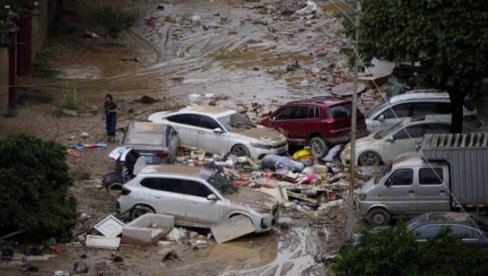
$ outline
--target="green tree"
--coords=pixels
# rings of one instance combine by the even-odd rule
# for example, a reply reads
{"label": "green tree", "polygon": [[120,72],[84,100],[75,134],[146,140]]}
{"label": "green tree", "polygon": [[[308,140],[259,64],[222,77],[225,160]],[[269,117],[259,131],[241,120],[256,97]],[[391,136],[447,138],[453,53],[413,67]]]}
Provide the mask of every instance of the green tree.
{"label": "green tree", "polygon": [[66,160],[66,150],[62,145],[23,134],[14,134],[0,141],[0,232],[6,232],[25,229],[31,238],[39,240],[50,237],[63,238],[68,236],[76,221],[76,201],[68,192],[68,188],[73,183]]}
{"label": "green tree", "polygon": [[448,227],[436,237],[421,243],[416,241],[417,235],[402,224],[395,227],[377,230],[363,230],[356,240],[349,240],[343,248],[338,256],[328,260],[318,259],[337,275],[488,275],[488,266],[486,252],[476,247],[469,247],[463,244],[459,236],[453,235]]}
{"label": "green tree", "polygon": [[[358,51],[365,60],[369,60],[373,57],[401,62],[419,62],[426,73],[426,83],[432,87],[448,92],[450,96],[453,115],[452,129],[456,132],[462,132],[462,108],[465,96],[476,89],[482,78],[488,75],[488,6],[485,1],[473,0],[363,0],[359,33]],[[353,35],[354,29],[350,22],[345,19],[347,35]]]}

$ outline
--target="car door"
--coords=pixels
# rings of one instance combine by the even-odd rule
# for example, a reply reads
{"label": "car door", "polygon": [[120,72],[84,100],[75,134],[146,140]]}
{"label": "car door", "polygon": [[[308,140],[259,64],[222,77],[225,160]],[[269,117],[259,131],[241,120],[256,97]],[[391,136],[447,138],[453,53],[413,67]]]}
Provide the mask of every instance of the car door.
{"label": "car door", "polygon": [[419,117],[423,117],[427,115],[442,114],[450,114],[451,112],[450,103],[448,102],[441,102],[437,101],[435,102],[419,102],[411,103],[412,107],[412,117],[419,118]]}
{"label": "car door", "polygon": [[398,130],[391,135],[391,140],[387,135],[384,139],[382,150],[382,157],[385,159],[382,161],[387,162],[392,160],[399,155],[403,153],[411,151],[415,151],[420,144],[424,133],[424,129],[422,125],[413,125]]}
{"label": "car door", "polygon": [[416,201],[417,199],[416,207],[419,213],[429,212],[446,211],[450,211],[449,194],[448,184],[444,180],[448,170],[441,167],[427,167],[418,169],[418,185],[416,191]]}
{"label": "car door", "polygon": [[196,148],[198,144],[198,140],[199,136],[198,134],[199,126],[198,128],[199,122],[199,115],[195,114],[188,114],[182,113],[184,114],[179,114],[175,117],[169,116],[167,121],[170,121],[172,126],[176,128],[180,141],[180,145],[187,147]]}
{"label": "car door", "polygon": [[184,189],[182,180],[171,177],[160,177],[152,176],[144,178],[140,181],[140,185],[146,188],[143,197],[155,209],[156,213],[167,214],[175,217],[176,220],[181,220],[185,218],[186,214],[186,204],[187,198]]}
{"label": "car door", "polygon": [[411,116],[410,105],[409,103],[399,104],[395,105],[390,108],[389,107],[385,109],[373,118],[370,124],[370,132],[375,132],[383,130],[396,124]]}
{"label": "car door", "polygon": [[314,131],[317,127],[318,120],[319,116],[319,109],[316,107],[304,105],[295,105],[291,106],[287,106],[282,109],[278,111],[272,116],[271,121],[271,127],[279,131],[289,138],[295,142],[304,142],[308,136],[308,134]]}
{"label": "car door", "polygon": [[384,182],[385,187],[377,196],[389,207],[390,211],[394,214],[406,214],[415,213],[416,200],[415,197],[414,174],[412,168],[399,168],[392,172],[388,178]]}
{"label": "car door", "polygon": [[[229,152],[228,133],[224,131],[224,129],[216,120],[208,116],[200,115],[199,123],[198,136],[199,134],[198,143],[198,147],[210,152],[219,153],[223,154]],[[224,132],[220,133],[214,132],[215,128],[220,128]]]}
{"label": "car door", "polygon": [[223,220],[224,212],[225,207],[223,201],[219,199],[215,200],[211,200],[207,199],[207,196],[215,193],[208,187],[203,183],[198,181],[192,180],[184,180],[183,184],[184,184],[188,200],[187,211],[187,220],[194,223],[209,225],[213,225]]}

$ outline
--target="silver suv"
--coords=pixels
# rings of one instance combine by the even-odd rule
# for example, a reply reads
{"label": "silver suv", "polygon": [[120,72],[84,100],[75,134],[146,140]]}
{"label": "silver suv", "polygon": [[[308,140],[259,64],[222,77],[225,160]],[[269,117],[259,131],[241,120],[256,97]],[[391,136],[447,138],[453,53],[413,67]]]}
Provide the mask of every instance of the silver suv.
{"label": "silver suv", "polygon": [[[371,133],[383,130],[394,125],[407,118],[416,117],[423,117],[427,115],[444,114],[451,114],[451,108],[449,95],[446,93],[437,92],[434,90],[415,90],[391,97],[387,102],[383,99],[379,100],[366,114],[366,122],[368,130]],[[465,103],[463,110],[463,116],[477,118],[477,112],[476,108],[468,103]]]}
{"label": "silver suv", "polygon": [[170,165],[152,165],[144,167],[131,181],[123,185],[122,192],[117,202],[118,211],[122,213],[129,212],[130,218],[134,219],[146,213],[156,213],[174,216],[176,224],[185,226],[207,228],[236,215],[243,215],[249,218],[252,222],[256,232],[269,231],[278,220],[279,212],[277,202],[270,195],[254,190],[235,187],[230,181],[220,174],[203,168],[186,166]]}

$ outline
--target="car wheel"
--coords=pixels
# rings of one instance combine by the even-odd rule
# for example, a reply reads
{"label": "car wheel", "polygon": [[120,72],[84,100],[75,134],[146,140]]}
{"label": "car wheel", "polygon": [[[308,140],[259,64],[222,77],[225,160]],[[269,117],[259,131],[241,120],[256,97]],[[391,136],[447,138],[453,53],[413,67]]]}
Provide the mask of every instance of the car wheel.
{"label": "car wheel", "polygon": [[371,225],[378,226],[385,226],[390,224],[391,220],[391,216],[389,212],[385,210],[380,208],[378,208],[371,210],[368,214],[368,221]]}
{"label": "car wheel", "polygon": [[329,149],[329,148],[325,141],[322,137],[316,136],[318,137],[313,137],[310,141],[309,146],[311,151],[315,158],[320,158],[324,156],[328,153]]}
{"label": "car wheel", "polygon": [[130,220],[133,220],[145,214],[151,213],[155,213],[155,212],[151,207],[142,205],[137,205],[133,207],[131,212],[130,213]]}
{"label": "car wheel", "polygon": [[121,192],[122,188],[122,186],[125,182],[123,178],[119,173],[115,172],[112,172],[105,175],[104,175],[102,183],[106,190],[110,193],[114,193],[116,194]]}
{"label": "car wheel", "polygon": [[368,151],[361,154],[358,159],[358,165],[361,166],[379,166],[382,162],[380,155],[378,153],[370,151]]}
{"label": "car wheel", "polygon": [[231,154],[238,156],[238,157],[245,156],[249,157],[250,155],[249,150],[243,145],[238,144],[233,147],[231,151]]}

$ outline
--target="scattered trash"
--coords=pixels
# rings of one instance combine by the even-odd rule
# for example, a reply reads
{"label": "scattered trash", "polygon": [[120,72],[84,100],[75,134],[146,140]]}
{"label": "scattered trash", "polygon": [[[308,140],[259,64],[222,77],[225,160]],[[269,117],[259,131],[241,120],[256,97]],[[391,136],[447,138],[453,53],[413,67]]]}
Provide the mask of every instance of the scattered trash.
{"label": "scattered trash", "polygon": [[103,143],[94,143],[92,144],[71,144],[67,145],[68,148],[77,149],[75,150],[93,149],[102,149],[107,147],[107,144]]}
{"label": "scattered trash", "polygon": [[216,225],[211,226],[211,231],[215,239],[219,243],[221,243],[232,240],[237,238],[254,232],[255,228],[251,220],[247,217],[243,215],[237,215],[232,217],[225,221]]}
{"label": "scattered trash", "polygon": [[121,239],[119,238],[111,238],[102,236],[92,235],[87,235],[85,244],[88,248],[89,247],[104,249],[109,249],[113,250],[118,248],[120,244]]}
{"label": "scattered trash", "polygon": [[317,4],[314,2],[310,0],[307,0],[306,6],[301,9],[297,10],[295,13],[299,15],[305,15],[313,13],[315,13],[317,9]]}
{"label": "scattered trash", "polygon": [[177,241],[182,239],[186,237],[187,233],[185,229],[183,228],[175,228],[177,227],[173,228],[167,236],[167,238],[168,240]]}
{"label": "scattered trash", "polygon": [[82,132],[80,135],[81,138],[87,138],[89,135],[90,134],[86,132]]}
{"label": "scattered trash", "polygon": [[125,225],[125,224],[116,218],[112,215],[110,215],[95,225],[94,228],[98,231],[105,236],[110,238],[114,238],[121,234]]}
{"label": "scattered trash", "polygon": [[122,236],[122,242],[127,243],[141,245],[149,245],[154,244],[163,237],[167,235],[174,227],[174,217],[172,216],[156,214],[144,214],[123,227]]}
{"label": "scattered trash", "polygon": [[338,144],[329,150],[326,156],[322,158],[322,161],[329,162],[333,162],[334,158],[335,157],[336,157],[341,150],[342,149],[342,145],[340,144]]}
{"label": "scattered trash", "polygon": [[192,16],[190,21],[191,21],[192,26],[197,26],[201,25],[201,17],[197,15],[194,15]]}
{"label": "scattered trash", "polygon": [[285,169],[289,170],[293,172],[301,172],[306,167],[303,163],[295,161],[283,156],[267,154],[261,161],[261,167],[264,169],[272,169],[276,170]]}
{"label": "scattered trash", "polygon": [[205,151],[201,149],[196,149],[198,150],[191,151],[190,157],[191,159],[204,160],[205,156]]}
{"label": "scattered trash", "polygon": [[179,258],[177,254],[174,249],[168,248],[164,248],[159,251],[159,255],[160,253],[162,256],[162,262],[169,261],[179,260]]}
{"label": "scattered trash", "polygon": [[71,276],[70,272],[61,270],[58,270],[54,272],[54,276]]}
{"label": "scattered trash", "polygon": [[89,269],[87,263],[84,261],[78,261],[74,263],[74,272],[77,273],[87,273]]}
{"label": "scattered trash", "polygon": [[292,157],[296,160],[300,160],[309,158],[313,157],[313,153],[312,152],[309,148],[305,148],[305,149],[300,150],[294,153]]}
{"label": "scattered trash", "polygon": [[81,155],[80,153],[73,149],[68,148],[66,151],[69,156],[76,157],[80,157]]}

